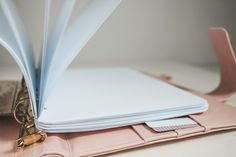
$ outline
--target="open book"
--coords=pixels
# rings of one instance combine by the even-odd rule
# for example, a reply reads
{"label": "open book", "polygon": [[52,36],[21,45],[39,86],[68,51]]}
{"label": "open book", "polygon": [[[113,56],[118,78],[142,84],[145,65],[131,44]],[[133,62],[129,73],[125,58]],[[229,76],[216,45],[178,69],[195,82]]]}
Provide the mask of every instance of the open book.
{"label": "open book", "polygon": [[149,77],[142,73],[126,68],[65,70],[88,41],[120,3],[122,0],[88,0],[80,10],[73,22],[69,23],[76,0],[65,0],[54,26],[49,34],[50,9],[52,4],[51,0],[45,1],[44,34],[42,49],[42,56],[40,64],[40,68],[36,70],[33,52],[27,32],[14,4],[13,0],[0,0],[1,4],[0,13],[0,44],[8,50],[19,66],[23,74],[29,94],[32,110],[37,128],[43,129],[47,132],[75,132],[95,130],[118,127],[123,126],[176,117],[207,111],[208,105],[207,101],[201,98],[163,82]]}

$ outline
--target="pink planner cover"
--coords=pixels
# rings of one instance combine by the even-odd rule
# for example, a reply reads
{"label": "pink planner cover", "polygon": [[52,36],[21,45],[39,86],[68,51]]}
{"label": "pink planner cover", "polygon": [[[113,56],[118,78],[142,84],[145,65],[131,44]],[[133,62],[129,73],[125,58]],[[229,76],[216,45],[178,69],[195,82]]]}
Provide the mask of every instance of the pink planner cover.
{"label": "pink planner cover", "polygon": [[[24,148],[17,148],[15,140],[17,139],[18,135],[19,127],[12,117],[0,117],[0,156],[9,157],[13,157],[17,156],[22,157],[33,157],[31,156],[40,157],[45,156],[64,157],[93,156],[111,153],[123,150],[139,147],[146,145],[173,140],[178,140],[184,138],[206,134],[218,131],[236,129],[236,108],[235,108],[224,103],[236,90],[236,73],[234,72],[236,69],[236,61],[232,46],[230,42],[229,36],[225,29],[221,28],[210,28],[209,32],[212,42],[212,44],[218,58],[221,68],[221,81],[218,87],[210,93],[204,94],[184,88],[185,89],[208,100],[209,104],[209,110],[201,114],[190,115],[189,117],[198,123],[198,126],[192,128],[182,129],[160,133],[155,132],[144,124],[140,124],[136,125],[117,128],[98,131],[77,133],[53,134],[48,134],[48,138],[43,142],[34,144]],[[167,76],[163,76],[155,78],[163,80],[179,87],[183,88],[171,82],[171,77]]]}

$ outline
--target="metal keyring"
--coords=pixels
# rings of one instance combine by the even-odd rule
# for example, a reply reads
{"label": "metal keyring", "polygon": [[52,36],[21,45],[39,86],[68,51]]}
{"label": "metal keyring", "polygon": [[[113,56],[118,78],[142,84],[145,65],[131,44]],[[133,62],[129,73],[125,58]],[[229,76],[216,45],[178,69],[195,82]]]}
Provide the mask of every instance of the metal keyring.
{"label": "metal keyring", "polygon": [[[29,105],[28,103],[29,99],[28,101],[26,97],[25,99],[22,99],[17,102],[16,103],[13,113],[13,115],[16,121],[20,124],[24,124],[28,119],[27,118],[29,117],[27,117],[29,113],[28,112],[28,105]],[[25,118],[24,120],[22,119]],[[22,107],[24,108],[21,108]],[[21,117],[23,118],[20,118]]]}

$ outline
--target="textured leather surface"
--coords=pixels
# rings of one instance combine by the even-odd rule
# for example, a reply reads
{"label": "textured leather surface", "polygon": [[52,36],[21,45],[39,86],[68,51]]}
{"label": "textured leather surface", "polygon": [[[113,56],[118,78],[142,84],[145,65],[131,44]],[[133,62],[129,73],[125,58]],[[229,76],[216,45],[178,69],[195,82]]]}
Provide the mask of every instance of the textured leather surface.
{"label": "textured leather surface", "polygon": [[118,128],[99,131],[79,133],[59,134],[49,134],[49,135],[45,142],[32,145],[23,149],[17,149],[15,145],[15,140],[18,134],[18,126],[10,117],[5,117],[0,119],[0,134],[5,136],[0,136],[0,140],[1,150],[0,154],[6,156],[15,156],[15,155],[24,157],[37,156],[66,156],[64,157],[73,156],[83,156],[98,155],[110,153],[123,150],[161,142],[180,139],[193,136],[205,134],[218,131],[232,129],[236,128],[236,108],[228,105],[224,104],[213,97],[207,95],[197,94],[205,98],[209,101],[210,106],[208,111],[201,114],[189,116],[200,125],[197,127],[166,132],[160,133],[155,132],[144,124],[137,125]]}

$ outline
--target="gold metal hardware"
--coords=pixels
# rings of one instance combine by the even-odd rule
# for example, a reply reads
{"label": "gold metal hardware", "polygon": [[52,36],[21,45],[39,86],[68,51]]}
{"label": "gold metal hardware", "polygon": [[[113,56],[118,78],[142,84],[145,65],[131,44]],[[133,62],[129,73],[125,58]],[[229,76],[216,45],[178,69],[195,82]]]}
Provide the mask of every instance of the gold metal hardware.
{"label": "gold metal hardware", "polygon": [[21,83],[21,89],[18,94],[16,99],[15,104],[13,111],[13,115],[15,119],[21,126],[20,130],[19,137],[16,141],[17,141],[17,146],[20,147],[24,147],[33,144],[37,142],[40,142],[45,140],[47,136],[46,132],[43,131],[36,128],[34,121],[34,117],[33,116],[29,98],[28,90],[25,84],[24,78]]}

